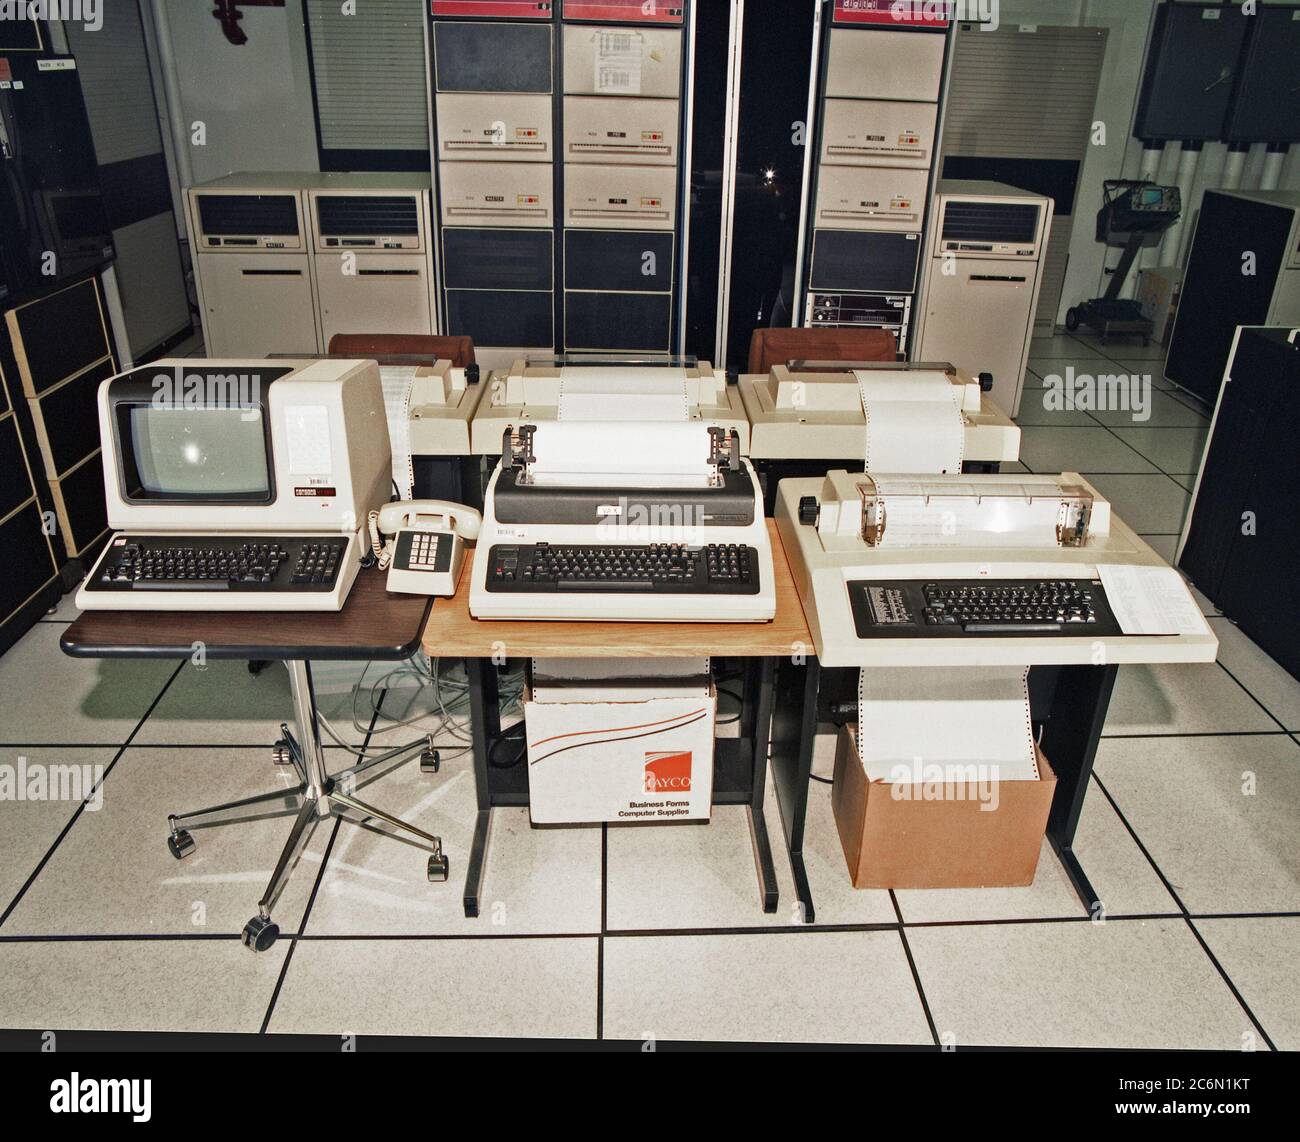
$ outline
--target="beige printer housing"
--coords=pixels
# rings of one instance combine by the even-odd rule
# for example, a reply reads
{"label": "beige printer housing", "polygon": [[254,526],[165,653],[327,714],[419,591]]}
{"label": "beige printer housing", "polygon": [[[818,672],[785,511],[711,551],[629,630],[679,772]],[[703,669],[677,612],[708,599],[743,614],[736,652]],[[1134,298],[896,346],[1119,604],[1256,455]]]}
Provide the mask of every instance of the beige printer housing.
{"label": "beige printer housing", "polygon": [[[863,456],[866,424],[859,386],[852,371],[792,372],[786,365],[777,365],[766,375],[742,375],[737,386],[750,426],[749,456],[756,460],[817,460],[842,461]],[[946,369],[953,384],[961,388],[960,406],[965,425],[964,459],[968,462],[1002,463],[1018,460],[1021,431],[980,387],[978,382],[969,372],[949,366],[932,366]]]}
{"label": "beige printer housing", "polygon": [[[504,430],[523,421],[535,423],[556,420],[561,381],[561,365],[549,362],[531,362],[522,358],[509,369],[494,373],[481,384],[484,390],[473,419],[470,450],[477,455],[500,455]],[[686,368],[686,388],[690,419],[734,430],[738,433],[742,455],[749,455],[750,424],[737,386],[727,384],[725,373],[716,370],[706,361]],[[628,365],[625,370],[630,376],[642,370],[651,379],[658,370],[653,367]]]}

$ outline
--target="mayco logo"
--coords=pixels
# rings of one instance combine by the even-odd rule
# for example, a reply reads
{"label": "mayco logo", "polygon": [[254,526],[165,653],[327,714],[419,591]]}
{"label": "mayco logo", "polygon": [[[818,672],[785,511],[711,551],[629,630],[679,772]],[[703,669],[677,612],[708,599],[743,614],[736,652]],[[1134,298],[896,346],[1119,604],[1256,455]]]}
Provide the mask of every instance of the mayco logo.
{"label": "mayco logo", "polygon": [[645,792],[652,793],[687,792],[691,791],[692,757],[691,751],[675,751],[673,752],[646,752],[645,757]]}

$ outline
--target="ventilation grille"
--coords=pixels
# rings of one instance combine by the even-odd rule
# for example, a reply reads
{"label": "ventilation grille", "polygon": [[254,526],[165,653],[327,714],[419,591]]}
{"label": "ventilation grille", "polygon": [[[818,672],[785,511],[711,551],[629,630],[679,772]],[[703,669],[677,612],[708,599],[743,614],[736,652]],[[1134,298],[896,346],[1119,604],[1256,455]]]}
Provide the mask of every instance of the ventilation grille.
{"label": "ventilation grille", "polygon": [[1037,233],[1039,210],[1038,205],[1027,205],[966,201],[957,200],[945,204],[941,237],[944,241],[1033,243]]}
{"label": "ventilation grille", "polygon": [[291,194],[241,195],[199,194],[198,205],[202,231],[205,235],[220,236],[298,236],[298,229],[295,196]]}
{"label": "ventilation grille", "polygon": [[324,236],[415,236],[419,233],[417,200],[414,195],[377,196],[373,195],[322,195],[316,199],[319,233]]}
{"label": "ventilation grille", "polygon": [[308,0],[306,7],[321,145],[326,150],[427,150],[429,145],[427,100],[428,74],[425,62],[421,4],[411,0],[369,0],[352,6],[335,0]]}

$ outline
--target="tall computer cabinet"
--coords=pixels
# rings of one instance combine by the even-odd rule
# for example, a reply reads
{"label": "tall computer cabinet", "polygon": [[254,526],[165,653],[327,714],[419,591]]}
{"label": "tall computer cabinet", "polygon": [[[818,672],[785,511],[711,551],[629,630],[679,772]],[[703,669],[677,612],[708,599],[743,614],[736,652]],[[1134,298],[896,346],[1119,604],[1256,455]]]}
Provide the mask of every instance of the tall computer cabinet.
{"label": "tall computer cabinet", "polygon": [[1165,377],[1212,405],[1216,399],[1238,325],[1290,325],[1300,323],[1300,191],[1209,190],[1205,191],[1182,285],[1180,300],[1165,366]]}
{"label": "tall computer cabinet", "polygon": [[889,5],[826,0],[817,83],[815,160],[810,179],[808,232],[801,271],[804,303],[802,324],[815,327],[883,327],[894,331],[900,353],[911,352],[915,323],[914,302],[921,282],[927,208],[936,161],[942,88],[950,23],[937,5],[933,16],[920,6],[915,17],[895,13]]}
{"label": "tall computer cabinet", "polygon": [[687,4],[566,0],[562,3],[519,3],[512,0],[431,0],[432,101],[435,113],[434,184],[437,201],[441,331],[472,336],[480,362],[496,366],[527,352],[673,352],[679,343],[678,292],[682,278],[685,111],[689,66],[689,9]]}
{"label": "tall computer cabinet", "polygon": [[1295,491],[1300,475],[1300,451],[1295,447],[1293,417],[1300,394],[1300,332],[1293,328],[1245,328],[1237,329],[1177,561],[1196,586],[1253,640],[1295,676],[1300,679],[1300,546],[1296,541]]}

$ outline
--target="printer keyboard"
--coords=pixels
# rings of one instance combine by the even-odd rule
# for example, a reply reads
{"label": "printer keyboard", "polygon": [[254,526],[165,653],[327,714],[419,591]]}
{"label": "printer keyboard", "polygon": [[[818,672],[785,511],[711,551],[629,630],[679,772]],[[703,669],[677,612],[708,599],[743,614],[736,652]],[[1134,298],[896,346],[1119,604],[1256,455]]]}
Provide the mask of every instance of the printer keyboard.
{"label": "printer keyboard", "polygon": [[941,637],[989,635],[1007,637],[1053,635],[1094,637],[1119,633],[1119,627],[1110,610],[1101,583],[1093,580],[981,580],[937,581],[850,581],[848,585],[856,630],[859,638]]}
{"label": "printer keyboard", "polygon": [[114,537],[94,581],[88,584],[89,589],[107,591],[203,591],[326,592],[332,591],[348,541],[337,536],[302,536],[277,538],[265,536],[151,536],[119,535]]}
{"label": "printer keyboard", "polygon": [[541,593],[578,593],[582,592],[739,595],[760,593],[758,554],[751,546],[731,544],[571,545],[540,543],[533,545],[495,545],[489,550],[486,587],[489,592]]}

